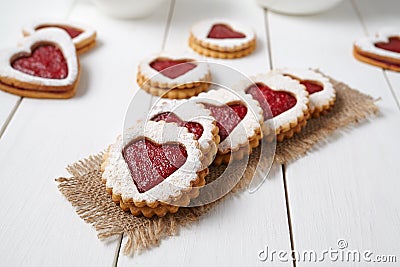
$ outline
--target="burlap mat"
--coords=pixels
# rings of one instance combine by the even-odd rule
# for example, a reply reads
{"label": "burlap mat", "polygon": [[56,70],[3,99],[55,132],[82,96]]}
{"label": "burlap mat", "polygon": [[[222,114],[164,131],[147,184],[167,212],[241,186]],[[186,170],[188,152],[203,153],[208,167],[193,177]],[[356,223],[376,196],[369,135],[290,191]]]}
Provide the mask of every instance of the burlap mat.
{"label": "burlap mat", "polygon": [[[102,152],[73,164],[67,168],[72,177],[56,179],[60,191],[76,209],[77,214],[85,221],[95,227],[99,238],[103,239],[123,234],[128,238],[124,248],[124,253],[128,254],[158,245],[162,238],[176,234],[181,227],[196,221],[213,207],[234,193],[246,188],[251,180],[261,151],[255,150],[250,157],[245,173],[239,182],[229,194],[220,200],[204,206],[188,208],[180,208],[176,214],[169,214],[162,218],[155,217],[150,219],[142,217],[134,217],[130,213],[125,212],[112,202],[101,181],[100,165],[102,160]],[[275,159],[278,163],[285,164],[304,155],[317,144],[323,144],[327,137],[338,128],[342,128],[358,122],[379,111],[371,97],[349,87],[343,83],[332,80],[337,93],[337,99],[334,107],[328,114],[317,119],[311,119],[304,130],[290,139],[278,144]],[[206,180],[212,180],[219,176],[224,170],[224,166],[210,168],[210,174]],[[235,163],[238,168],[244,168],[241,161]],[[237,175],[233,167],[232,176]]]}

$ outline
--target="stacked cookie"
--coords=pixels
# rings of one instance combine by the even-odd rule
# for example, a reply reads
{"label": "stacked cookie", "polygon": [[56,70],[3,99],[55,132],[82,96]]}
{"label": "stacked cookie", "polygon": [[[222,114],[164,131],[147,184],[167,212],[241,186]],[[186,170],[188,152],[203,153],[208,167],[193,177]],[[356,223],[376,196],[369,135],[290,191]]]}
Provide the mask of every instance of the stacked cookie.
{"label": "stacked cookie", "polygon": [[363,62],[386,69],[396,71],[400,71],[400,33],[398,30],[390,29],[383,29],[374,36],[375,37],[362,38],[358,40],[354,43],[353,50],[353,54],[355,58]]}
{"label": "stacked cookie", "polygon": [[205,64],[200,64],[196,63],[197,60],[188,56],[176,55],[173,53],[167,53],[165,52],[158,55],[147,58],[140,63],[138,67],[137,82],[141,89],[142,89],[153,95],[165,98],[177,99],[188,98],[207,90],[210,84],[211,76],[208,66]]}
{"label": "stacked cookie", "polygon": [[[215,88],[188,99],[174,100],[160,100],[151,110],[147,119],[129,130],[108,149],[102,166],[104,183],[113,200],[123,209],[135,215],[160,216],[178,211],[179,207],[185,207],[199,195],[199,189],[205,185],[204,177],[208,172],[208,168],[211,164],[216,165],[226,164],[243,159],[251,153],[254,148],[258,147],[263,138],[270,142],[274,140],[282,141],[301,131],[309,118],[322,116],[331,109],[335,100],[335,90],[327,78],[315,71],[306,69],[280,69],[264,74],[260,74],[231,86],[232,90],[223,88]],[[185,82],[192,83],[189,77],[200,77],[198,72],[193,75],[189,73],[197,68],[185,66]],[[156,75],[157,79],[146,83],[160,86],[164,80]],[[150,67],[152,62],[160,62],[167,57],[154,58],[145,61]],[[211,79],[210,68],[204,68],[207,74]],[[196,65],[197,61],[184,61],[183,64],[190,63]],[[145,68],[141,65],[140,72]]]}
{"label": "stacked cookie", "polygon": [[209,57],[227,59],[231,59],[243,57],[248,55],[254,51],[256,47],[256,35],[252,29],[244,25],[234,21],[225,19],[210,19],[199,22],[192,27],[189,39],[189,46],[195,51],[202,55]]}
{"label": "stacked cookie", "polygon": [[88,27],[79,24],[68,22],[36,22],[27,26],[22,30],[25,37],[19,45],[13,48],[0,50],[0,89],[7,92],[24,97],[39,98],[53,98],[57,99],[66,98],[70,98],[75,95],[79,80],[80,74],[80,67],[77,55],[87,51],[95,45],[96,32]]}
{"label": "stacked cookie", "polygon": [[[307,69],[281,69],[254,76],[234,84],[224,84],[225,87],[213,83],[213,77],[234,76],[234,73],[212,73],[210,63],[202,62],[192,54],[178,54],[164,52],[141,61],[138,67],[137,82],[141,89],[153,95],[161,97],[148,114],[147,118],[130,129],[111,146],[105,154],[102,170],[102,178],[111,197],[122,209],[135,215],[154,216],[161,216],[178,211],[179,207],[186,207],[194,200],[204,203],[199,198],[199,191],[206,183],[205,179],[210,165],[219,165],[241,160],[249,156],[253,149],[258,147],[263,139],[267,142],[282,141],[300,132],[310,118],[322,116],[331,109],[335,101],[335,91],[328,78],[315,71]],[[226,59],[240,58],[249,54],[256,48],[256,36],[250,28],[235,22],[222,19],[212,19],[197,23],[190,29],[189,46],[195,51],[204,56]]]}

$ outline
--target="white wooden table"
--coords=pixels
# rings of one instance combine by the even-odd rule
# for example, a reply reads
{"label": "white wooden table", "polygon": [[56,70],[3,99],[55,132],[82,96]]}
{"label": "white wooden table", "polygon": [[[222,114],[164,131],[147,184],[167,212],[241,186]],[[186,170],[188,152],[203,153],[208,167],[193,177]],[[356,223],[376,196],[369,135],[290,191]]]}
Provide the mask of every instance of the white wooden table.
{"label": "white wooden table", "polygon": [[[0,5],[3,11],[0,20],[1,48],[14,45],[21,36],[21,26],[33,19],[53,17],[81,21],[98,29],[98,47],[81,57],[82,77],[76,97],[70,100],[39,100],[23,98],[0,92],[0,204],[0,265],[5,266],[246,266],[270,264],[274,266],[294,266],[292,261],[260,262],[257,253],[266,246],[272,250],[313,250],[317,252],[336,247],[338,239],[345,239],[350,250],[371,250],[374,254],[397,255],[397,266],[400,261],[400,174],[399,154],[400,148],[400,73],[386,71],[357,62],[351,55],[353,41],[357,38],[374,32],[385,26],[400,27],[400,0],[346,0],[336,8],[324,14],[306,17],[290,17],[272,13],[257,6],[254,1],[210,0],[167,0],[152,17],[137,21],[117,20],[101,14],[90,2],[69,0],[3,1]],[[265,184],[254,194],[245,193],[222,204],[189,229],[183,229],[179,235],[162,241],[161,246],[131,258],[122,254],[123,237],[107,242],[98,241],[94,230],[77,216],[71,206],[57,190],[54,178],[66,175],[65,166],[79,159],[104,149],[121,130],[126,109],[137,87],[135,83],[136,66],[142,57],[162,49],[187,49],[188,30],[193,23],[206,17],[226,17],[243,21],[255,29],[259,38],[257,51],[249,57],[231,61],[216,60],[250,74],[266,71],[272,67],[319,67],[325,72],[380,100],[381,115],[370,122],[334,135],[327,144],[288,166],[276,166]],[[376,266],[376,263],[320,262],[321,266],[333,264],[344,266]],[[310,266],[310,262],[297,262],[295,266]]]}

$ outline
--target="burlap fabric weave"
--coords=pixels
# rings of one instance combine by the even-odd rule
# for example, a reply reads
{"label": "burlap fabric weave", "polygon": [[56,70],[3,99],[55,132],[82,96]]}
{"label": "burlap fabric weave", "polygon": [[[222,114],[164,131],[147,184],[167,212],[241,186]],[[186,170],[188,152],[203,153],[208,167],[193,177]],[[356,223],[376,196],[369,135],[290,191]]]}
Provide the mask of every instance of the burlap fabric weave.
{"label": "burlap fabric weave", "polygon": [[[198,221],[200,217],[222,201],[229,199],[225,197],[217,201],[200,207],[182,208],[175,214],[168,214],[162,218],[154,217],[150,219],[143,217],[136,217],[124,211],[111,201],[110,195],[105,191],[105,186],[101,181],[100,167],[102,159],[102,152],[71,165],[66,169],[73,177],[56,179],[60,191],[75,208],[78,215],[97,230],[98,236],[101,239],[123,234],[128,238],[123,251],[128,254],[155,246],[165,237],[177,234],[180,228],[193,222]],[[318,146],[325,145],[327,139],[335,130],[353,125],[378,112],[374,99],[335,80],[331,80],[337,92],[337,99],[334,107],[328,114],[317,119],[311,119],[302,132],[289,139],[277,144],[276,150],[275,161],[281,164],[286,164],[306,154],[318,143]],[[227,196],[231,195],[246,188],[251,180],[258,161],[260,151],[256,149],[252,154],[248,162],[236,162],[237,168],[243,168],[243,164],[247,164],[246,170],[239,182]],[[225,170],[224,166],[216,167],[212,166],[207,180],[213,180]],[[234,167],[231,175],[237,175]]]}

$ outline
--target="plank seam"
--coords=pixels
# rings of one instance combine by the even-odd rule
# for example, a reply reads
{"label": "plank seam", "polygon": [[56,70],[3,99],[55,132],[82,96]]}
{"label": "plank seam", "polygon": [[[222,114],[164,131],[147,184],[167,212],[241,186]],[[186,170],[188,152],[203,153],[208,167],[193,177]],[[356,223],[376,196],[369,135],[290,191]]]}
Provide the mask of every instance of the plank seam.
{"label": "plank seam", "polygon": [[269,69],[272,70],[273,68],[272,50],[271,46],[269,24],[269,13],[268,9],[264,9],[264,14],[265,28],[267,40],[266,39],[267,44],[267,48],[269,61]]}
{"label": "plank seam", "polygon": [[123,235],[122,233],[119,237],[117,243],[118,241],[116,248],[114,256],[113,264],[112,265],[113,267],[117,267],[120,253],[121,247],[122,245]]}
{"label": "plank seam", "polygon": [[167,19],[166,27],[164,33],[163,39],[161,47],[162,50],[164,50],[166,45],[168,35],[171,23],[174,11],[175,4],[175,0],[171,0],[169,11]]}
{"label": "plank seam", "polygon": [[294,267],[296,267],[296,256],[294,243],[293,230],[291,218],[290,208],[289,201],[289,197],[287,184],[286,173],[286,168],[284,164],[282,164],[282,172],[284,188],[285,197],[287,216],[288,223],[290,238],[290,242],[292,254],[293,264]]}
{"label": "plank seam", "polygon": [[[291,216],[290,209],[288,191],[286,177],[286,172],[285,165],[283,164],[281,165],[282,171],[282,177],[284,189],[285,199],[286,208],[287,220],[289,231],[290,245],[292,253],[293,265],[293,267],[296,267],[296,261],[294,249],[294,243],[293,232]],[[269,11],[268,9],[264,9],[264,17],[266,28],[265,27],[266,32],[268,53],[269,63],[269,69],[272,70],[274,66],[272,56],[272,51],[270,33],[269,15]]]}
{"label": "plank seam", "polygon": [[389,78],[387,74],[387,71],[385,70],[383,70],[383,75],[389,87],[393,97],[394,97],[395,103],[396,103],[399,110],[400,110],[400,104],[395,91]]}
{"label": "plank seam", "polygon": [[19,107],[23,99],[23,97],[20,97],[15,104],[12,109],[3,125],[1,129],[0,130],[0,140],[3,135],[11,121]]}

